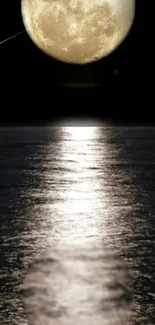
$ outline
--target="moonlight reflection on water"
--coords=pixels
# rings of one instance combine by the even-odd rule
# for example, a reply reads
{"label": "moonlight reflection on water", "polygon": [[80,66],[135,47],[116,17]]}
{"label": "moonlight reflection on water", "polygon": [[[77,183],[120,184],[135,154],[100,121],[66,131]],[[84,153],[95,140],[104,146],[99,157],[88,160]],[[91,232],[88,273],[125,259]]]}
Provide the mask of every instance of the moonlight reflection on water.
{"label": "moonlight reflection on water", "polygon": [[[106,234],[106,215],[97,213],[107,202],[103,179],[98,174],[102,156],[106,155],[106,142],[104,145],[104,149],[101,156],[96,155],[96,148],[95,143],[98,139],[100,131],[98,127],[64,127],[62,130],[62,139],[65,134],[65,142],[63,143],[59,154],[63,163],[63,169],[65,161],[65,172],[61,174],[61,178],[60,183],[63,184],[63,191],[58,192],[59,199],[57,205],[57,212],[59,215],[59,222],[56,229],[57,241],[53,242],[50,249],[37,259],[31,267],[27,276],[24,289],[24,300],[29,319],[32,325],[55,325],[73,325],[92,324],[101,325],[125,325],[130,312],[131,296],[131,280],[127,271],[121,260],[112,252],[106,249],[106,246],[100,238],[100,227],[102,224],[102,239]],[[50,206],[51,210],[51,219],[53,212],[53,206]],[[61,168],[61,161],[58,167]]]}
{"label": "moonlight reflection on water", "polygon": [[34,325],[85,325],[126,325],[130,312],[132,294],[131,285],[131,280],[127,271],[122,262],[111,252],[104,249],[101,244],[89,240],[81,243],[78,241],[71,244],[59,245],[53,247],[47,252],[38,257],[31,267],[26,277],[25,284],[23,288],[25,306],[31,324]]}
{"label": "moonlight reflection on water", "polygon": [[[48,180],[47,197],[52,198],[54,195],[55,199],[51,205],[50,200],[47,206],[51,221],[53,213],[59,216],[57,223],[54,224],[55,234],[55,241],[60,242],[66,240],[77,240],[81,241],[90,237],[99,238],[100,234],[100,227],[102,227],[102,238],[104,233],[104,227],[106,223],[106,211],[104,214],[104,218],[99,212],[103,206],[108,208],[107,193],[104,183],[104,175],[106,172],[106,166],[104,171],[100,170],[101,159],[104,160],[107,154],[106,135],[105,136],[105,143],[102,143],[103,148],[100,154],[97,151],[100,129],[97,127],[61,127],[61,137],[60,146],[56,148],[57,154],[56,152],[57,158],[52,167],[58,172],[51,175],[47,172],[43,181],[43,189],[47,178]],[[53,245],[53,237],[49,236],[48,243]],[[52,149],[49,146],[47,158]],[[59,172],[61,169],[61,179],[59,176]],[[53,183],[55,183],[56,187],[53,187]]]}
{"label": "moonlight reflection on water", "polygon": [[[0,283],[0,324],[7,325],[34,325],[36,301],[40,305],[36,308],[46,320],[51,325],[55,314],[55,325],[61,325],[63,318],[71,322],[72,315],[77,315],[77,322],[85,317],[89,325],[88,309],[93,310],[93,321],[98,309],[102,318],[102,325],[107,321],[110,325],[117,321],[116,325],[154,325],[155,306],[154,301],[155,280],[154,276],[155,262],[155,243],[154,239],[155,227],[154,217],[155,165],[155,153],[154,148],[155,128],[117,127],[104,126],[93,128],[46,127],[18,128],[0,128],[1,148],[0,171]],[[131,272],[134,284],[134,299],[132,313],[129,323],[127,321],[127,301],[130,296],[130,276],[125,270],[125,266],[117,267],[122,260]],[[49,285],[52,273],[61,285],[61,291],[51,283],[51,287],[46,291],[45,274]],[[34,285],[30,282],[28,287],[24,289],[24,300],[28,316],[25,313],[21,296],[21,286],[25,278],[25,288],[28,284],[27,279],[34,279]],[[45,304],[49,291],[53,306],[49,303]],[[114,306],[113,312],[108,311],[107,303]],[[27,305],[26,294],[31,302],[35,298],[31,306]],[[118,309],[114,320],[114,308],[120,306],[120,314]],[[39,270],[42,281],[38,282],[37,270]],[[67,301],[71,300],[72,309],[68,308]],[[109,278],[115,285],[110,286],[107,282]],[[68,289],[69,295],[65,294],[65,282]],[[65,298],[61,300],[60,291]],[[44,313],[49,314],[48,321]],[[61,272],[56,272],[57,265]],[[107,250],[111,249],[117,256]],[[60,311],[62,316],[56,318]],[[114,298],[116,291],[118,300]],[[74,305],[74,295],[77,308]],[[43,309],[39,309],[42,303]],[[97,325],[96,319],[93,324]],[[51,315],[49,311],[52,307]],[[37,265],[36,258],[39,260]],[[81,272],[83,276],[81,281]]]}

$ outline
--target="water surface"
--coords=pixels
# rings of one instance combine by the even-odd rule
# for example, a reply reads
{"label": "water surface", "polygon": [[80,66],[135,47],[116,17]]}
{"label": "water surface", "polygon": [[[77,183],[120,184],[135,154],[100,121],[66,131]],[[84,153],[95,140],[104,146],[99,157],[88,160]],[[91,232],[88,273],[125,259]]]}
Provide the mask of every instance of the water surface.
{"label": "water surface", "polygon": [[[154,278],[155,260],[155,230],[154,207],[155,173],[155,153],[154,149],[155,133],[155,128],[139,127],[93,127],[74,128],[58,127],[0,128],[0,320],[1,324],[10,324],[27,325],[28,322],[21,297],[21,286],[29,269],[29,276],[34,276],[35,258],[41,253],[39,258],[41,278],[44,283],[44,265],[50,266],[50,273],[54,269],[50,259],[56,251],[58,264],[66,268],[64,280],[58,281],[63,286],[68,276],[69,268],[74,290],[68,299],[74,296],[77,289],[79,293],[76,303],[78,311],[75,323],[73,315],[75,305],[70,304],[66,314],[61,311],[61,317],[57,316],[58,325],[66,318],[72,324],[81,324],[80,316],[84,307],[83,322],[88,323],[88,310],[94,310],[92,319],[97,324],[104,324],[153,325],[155,321],[155,282]],[[131,274],[133,279],[134,291],[134,300],[132,314],[129,322],[124,317],[130,290],[128,283]],[[105,304],[110,300],[94,298],[90,299],[89,293],[96,285],[100,294],[107,292],[115,309],[115,313],[106,312],[110,304]],[[68,266],[68,253],[72,249],[70,254],[75,257],[73,251],[80,250],[80,256],[77,268],[78,277],[75,277],[75,265],[71,257],[72,268]],[[107,289],[105,270],[100,264],[108,265],[110,272],[110,280],[115,285]],[[78,289],[75,285],[81,270],[86,280]],[[101,304],[99,319],[95,320],[95,305],[97,301]],[[85,298],[89,298],[89,304],[81,303],[83,285],[85,289]],[[96,263],[92,262],[92,275],[88,271],[88,266],[95,253]],[[49,314],[46,324],[53,325],[53,314]],[[90,286],[85,284],[93,275],[93,280]],[[35,283],[34,290],[38,297],[38,287]],[[124,277],[121,275],[119,263],[123,263],[125,267],[120,264]],[[115,307],[120,303],[121,314]],[[82,254],[84,250],[87,257],[83,261]],[[32,309],[31,314],[34,322],[36,318]],[[40,299],[44,299],[48,295],[44,292]],[[114,264],[116,272],[115,281],[113,275]],[[62,250],[63,246],[65,252],[62,260]],[[99,290],[99,279],[103,290]],[[60,290],[56,291],[56,302]],[[42,310],[42,318],[46,314]],[[117,291],[118,297],[114,299]],[[34,266],[29,267],[34,261]],[[125,294],[123,300],[121,294]]]}

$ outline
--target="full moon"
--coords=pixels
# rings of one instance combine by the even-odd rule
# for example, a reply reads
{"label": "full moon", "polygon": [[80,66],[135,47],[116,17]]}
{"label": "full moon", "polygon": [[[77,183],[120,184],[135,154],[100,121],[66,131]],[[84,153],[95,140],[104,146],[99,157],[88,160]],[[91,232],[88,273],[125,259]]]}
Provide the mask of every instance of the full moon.
{"label": "full moon", "polygon": [[21,5],[21,10],[24,24],[28,34],[34,43],[46,54],[56,59],[67,63],[78,64],[84,64],[98,60],[108,55],[118,47],[125,38],[130,30],[134,18],[135,10],[135,0],[22,0]]}

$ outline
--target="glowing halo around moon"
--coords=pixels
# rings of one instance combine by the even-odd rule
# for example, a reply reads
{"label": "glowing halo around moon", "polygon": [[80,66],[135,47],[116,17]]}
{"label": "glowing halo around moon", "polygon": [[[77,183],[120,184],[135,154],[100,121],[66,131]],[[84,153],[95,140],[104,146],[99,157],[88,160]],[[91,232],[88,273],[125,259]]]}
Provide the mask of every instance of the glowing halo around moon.
{"label": "glowing halo around moon", "polygon": [[86,64],[100,59],[108,55],[117,48],[126,37],[132,25],[135,12],[135,0],[22,0],[21,5],[21,9],[23,21],[28,34],[32,40],[44,53],[60,61],[75,64]]}

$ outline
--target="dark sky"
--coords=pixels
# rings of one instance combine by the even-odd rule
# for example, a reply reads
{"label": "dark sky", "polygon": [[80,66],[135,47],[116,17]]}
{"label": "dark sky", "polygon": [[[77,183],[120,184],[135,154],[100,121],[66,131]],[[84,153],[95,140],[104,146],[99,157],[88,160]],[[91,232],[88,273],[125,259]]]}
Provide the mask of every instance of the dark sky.
{"label": "dark sky", "polygon": [[[136,13],[133,26],[127,38],[116,51],[106,58],[95,63],[82,66],[77,66],[65,64],[50,58],[41,52],[32,42],[26,33],[22,34],[6,43],[0,45],[0,93],[1,97],[0,112],[0,119],[1,123],[17,122],[20,121],[24,123],[32,121],[51,121],[54,117],[69,116],[93,116],[115,121],[131,121],[139,123],[144,122],[154,123],[153,113],[154,99],[152,81],[154,75],[153,44],[154,33],[151,27],[151,19],[153,15],[153,0],[136,0]],[[12,1],[0,1],[0,42],[24,29],[21,16],[20,0]],[[82,88],[77,88],[71,87],[75,82],[86,85]],[[85,86],[91,82],[96,86],[90,87]],[[68,87],[64,86],[68,83]],[[41,109],[39,112],[39,104]]]}

